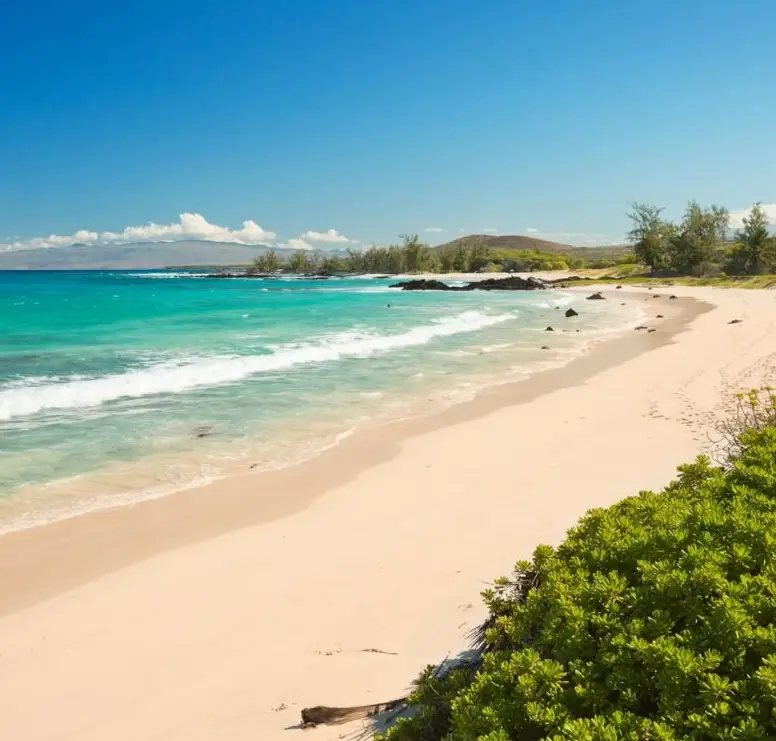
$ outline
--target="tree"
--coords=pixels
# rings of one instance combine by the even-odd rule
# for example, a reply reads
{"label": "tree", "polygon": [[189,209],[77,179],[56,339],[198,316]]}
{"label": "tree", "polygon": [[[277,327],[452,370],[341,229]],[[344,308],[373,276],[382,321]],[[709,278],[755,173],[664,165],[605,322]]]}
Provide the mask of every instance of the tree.
{"label": "tree", "polygon": [[668,247],[672,229],[670,223],[661,218],[663,209],[651,204],[640,202],[633,202],[630,210],[627,214],[632,223],[632,227],[629,231],[627,237],[632,244],[635,256],[653,272],[666,268],[668,264]]}
{"label": "tree", "polygon": [[734,247],[732,263],[735,270],[748,274],[761,274],[773,269],[776,264],[776,239],[769,234],[769,224],[767,216],[760,203],[756,203],[751,209],[748,215],[743,217],[744,230],[738,230],[737,235],[738,244]]}
{"label": "tree", "polygon": [[691,275],[700,275],[713,260],[727,230],[729,215],[726,209],[717,207],[705,210],[695,201],[691,201],[686,210],[682,222],[670,237],[668,250],[670,267],[678,272]]}
{"label": "tree", "polygon": [[287,266],[290,272],[298,274],[303,274],[310,271],[312,263],[308,252],[302,249],[297,249],[293,254],[289,260]]}
{"label": "tree", "polygon": [[454,272],[454,250],[446,249],[441,251],[439,262],[440,271],[444,273]]}
{"label": "tree", "polygon": [[254,260],[253,265],[253,270],[262,273],[274,273],[281,267],[281,261],[275,249],[269,249]]}
{"label": "tree", "polygon": [[491,257],[489,248],[483,244],[475,244],[471,247],[469,265],[469,270],[474,272],[483,270],[490,261]]}
{"label": "tree", "polygon": [[347,248],[347,256],[345,259],[345,266],[348,272],[357,273],[361,273],[368,272],[365,257],[365,253],[361,250],[353,248]]}
{"label": "tree", "polygon": [[401,246],[393,245],[386,249],[386,268],[385,272],[395,274],[403,273],[407,269],[405,265],[405,252]]}
{"label": "tree", "polygon": [[462,273],[469,272],[471,263],[471,252],[461,245],[458,245],[453,256],[453,271]]}
{"label": "tree", "polygon": [[430,250],[428,246],[420,241],[418,235],[399,235],[403,242],[402,247],[404,252],[405,270],[409,272],[422,272],[428,269],[430,261]]}

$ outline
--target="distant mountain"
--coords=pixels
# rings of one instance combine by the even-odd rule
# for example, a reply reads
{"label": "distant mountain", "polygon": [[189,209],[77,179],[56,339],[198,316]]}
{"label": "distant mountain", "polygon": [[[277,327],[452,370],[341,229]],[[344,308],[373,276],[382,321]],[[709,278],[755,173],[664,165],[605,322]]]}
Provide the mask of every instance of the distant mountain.
{"label": "distant mountain", "polygon": [[443,250],[462,246],[468,248],[475,246],[485,246],[494,251],[531,251],[561,253],[574,255],[586,259],[608,259],[619,256],[628,249],[623,245],[581,247],[553,242],[533,237],[521,235],[480,235],[468,235],[434,247],[433,250]]}
{"label": "distant mountain", "polygon": [[[250,263],[256,257],[269,249],[265,246],[248,246],[231,243],[200,241],[183,241],[179,242],[149,242],[118,245],[93,245],[77,244],[69,246],[0,252],[0,270],[6,270],[129,269],[155,269],[173,265],[195,266],[199,265],[220,266]],[[278,254],[287,255],[294,251],[289,249],[277,249]]]}
{"label": "distant mountain", "polygon": [[461,237],[447,243],[434,247],[435,251],[462,246],[467,248],[483,245],[491,249],[498,250],[506,249],[513,250],[531,250],[555,252],[564,252],[570,246],[535,238],[519,235],[502,235],[474,234]]}

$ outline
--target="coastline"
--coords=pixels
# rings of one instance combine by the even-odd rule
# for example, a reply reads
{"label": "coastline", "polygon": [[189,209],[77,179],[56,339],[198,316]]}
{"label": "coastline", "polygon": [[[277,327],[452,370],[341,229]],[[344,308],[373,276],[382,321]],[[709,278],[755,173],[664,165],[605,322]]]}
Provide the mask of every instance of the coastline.
{"label": "coastline", "polygon": [[[390,290],[386,285],[350,281],[345,288],[309,286],[295,292],[273,283],[273,293],[237,290],[237,309],[222,316],[223,307],[212,294],[227,292],[167,281],[161,283],[167,301],[183,292],[188,306],[194,296],[205,293],[216,315],[205,320],[209,333],[188,335],[198,319],[188,320],[173,332],[175,351],[141,350],[169,333],[166,324],[153,333],[136,326],[124,349],[114,342],[108,350],[120,360],[86,376],[33,377],[28,385],[13,379],[0,383],[0,423],[10,444],[3,450],[0,504],[0,535],[95,511],[188,490],[250,469],[273,469],[299,463],[364,428],[402,417],[429,414],[473,396],[479,389],[559,365],[640,320],[635,301],[623,307],[582,300],[583,294],[560,291],[522,291],[463,297]],[[266,346],[258,308],[268,301],[288,327],[271,329]],[[311,321],[304,310],[307,294],[312,299],[334,307],[332,319]],[[149,281],[124,281],[121,286],[140,287],[140,296],[157,291]],[[559,308],[571,303],[583,313],[571,321],[559,315]],[[195,352],[182,351],[180,345],[190,341],[200,348]],[[121,357],[145,358],[124,368]],[[563,332],[539,334],[550,323]],[[69,340],[63,339],[60,357],[65,358]],[[364,311],[352,312],[351,301]]]}
{"label": "coastline", "polygon": [[[378,702],[400,694],[424,665],[462,647],[465,631],[480,619],[479,590],[542,542],[556,542],[584,511],[668,482],[676,466],[702,450],[732,391],[763,381],[776,368],[775,295],[756,291],[675,289],[679,302],[642,292],[651,315],[665,313],[655,333],[634,332],[600,345],[568,365],[486,391],[435,416],[394,423],[351,438],[308,463],[281,471],[257,474],[130,507],[96,513],[0,538],[0,650],[6,668],[0,686],[11,710],[0,719],[0,731],[12,738],[141,739],[282,738],[303,705]],[[344,728],[312,730],[314,738],[337,738]]]}
{"label": "coastline", "polygon": [[[243,467],[208,483],[154,497],[88,511],[0,535],[0,617],[148,557],[239,529],[290,516],[304,509],[328,491],[356,478],[363,470],[394,458],[403,443],[416,436],[483,417],[503,407],[523,404],[543,394],[563,387],[578,385],[597,372],[669,341],[709,307],[690,298],[662,306],[667,318],[660,320],[660,333],[623,333],[593,344],[586,352],[558,365],[534,371],[526,378],[508,379],[480,388],[471,399],[450,404],[439,410],[381,422],[356,431],[304,461],[273,470],[246,471]],[[40,570],[41,552],[61,552],[67,543],[67,557],[53,559]],[[637,301],[638,295],[611,291],[608,299]],[[249,493],[255,487],[262,491],[257,497]]]}

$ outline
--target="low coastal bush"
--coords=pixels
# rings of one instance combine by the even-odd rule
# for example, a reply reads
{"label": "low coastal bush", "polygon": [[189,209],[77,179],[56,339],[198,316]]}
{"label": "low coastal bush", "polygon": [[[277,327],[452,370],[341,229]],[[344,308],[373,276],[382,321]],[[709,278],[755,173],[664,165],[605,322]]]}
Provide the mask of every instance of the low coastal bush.
{"label": "low coastal bush", "polygon": [[776,429],[772,423],[749,425],[743,419],[724,466],[714,466],[706,456],[679,468],[679,477],[660,493],[643,492],[606,509],[590,510],[559,547],[539,546],[530,562],[518,563],[514,575],[484,594],[490,615],[481,639],[479,658],[442,676],[430,667],[422,674],[409,701],[415,712],[386,733],[389,741],[589,741],[758,740],[776,737]]}

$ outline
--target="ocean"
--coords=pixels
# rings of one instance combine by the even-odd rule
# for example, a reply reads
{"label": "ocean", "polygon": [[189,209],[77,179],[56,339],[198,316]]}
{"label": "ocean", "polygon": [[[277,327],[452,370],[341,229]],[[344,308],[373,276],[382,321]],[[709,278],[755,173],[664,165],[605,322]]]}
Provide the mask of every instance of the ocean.
{"label": "ocean", "polygon": [[[0,272],[0,533],[185,489],[246,468],[269,469],[304,461],[363,427],[415,414],[426,414],[472,397],[478,389],[568,362],[598,341],[633,326],[641,309],[611,301],[587,301],[582,293],[565,291],[444,293],[399,291],[388,286],[396,279],[357,278],[314,280],[292,278],[212,280],[195,271],[27,272]],[[575,306],[580,316],[566,320],[563,311]]]}

